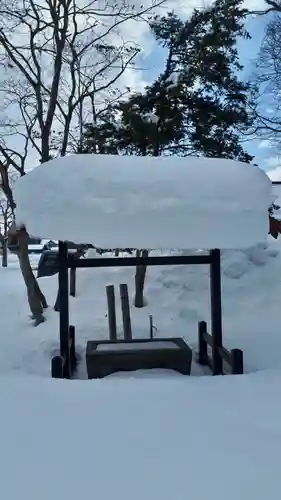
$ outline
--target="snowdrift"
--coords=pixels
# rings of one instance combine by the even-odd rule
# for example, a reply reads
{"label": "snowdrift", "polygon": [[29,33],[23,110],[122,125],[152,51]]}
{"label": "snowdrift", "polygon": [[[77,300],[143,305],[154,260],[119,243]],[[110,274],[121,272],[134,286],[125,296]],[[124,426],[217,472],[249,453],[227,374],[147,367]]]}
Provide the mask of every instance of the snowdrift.
{"label": "snowdrift", "polygon": [[73,155],[51,161],[39,166],[20,179],[15,186],[17,209],[17,221],[26,225],[31,233],[48,238],[92,243],[103,248],[193,249],[202,248],[245,248],[265,240],[268,233],[268,208],[272,203],[271,182],[265,172],[252,165],[231,160],[190,157],[185,158],[171,157],[142,157],[103,155]]}
{"label": "snowdrift", "polygon": [[48,500],[52,499],[73,500],[80,498],[96,497],[102,500],[206,500],[210,495],[218,500],[251,500],[278,499],[280,487],[281,439],[280,425],[281,411],[280,398],[276,397],[280,390],[281,373],[267,372],[253,376],[230,377],[148,380],[118,380],[112,379],[90,382],[44,380],[33,377],[0,379],[1,413],[0,442],[1,498],[8,500],[23,498],[30,500]]}

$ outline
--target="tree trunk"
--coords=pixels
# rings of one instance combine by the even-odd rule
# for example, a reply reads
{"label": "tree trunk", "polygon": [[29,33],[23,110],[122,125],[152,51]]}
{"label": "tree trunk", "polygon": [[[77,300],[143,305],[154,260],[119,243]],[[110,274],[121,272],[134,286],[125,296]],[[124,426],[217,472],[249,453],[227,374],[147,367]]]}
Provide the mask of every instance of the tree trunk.
{"label": "tree trunk", "polygon": [[55,304],[54,306],[54,310],[57,312],[61,311],[60,310],[60,301],[59,286],[58,288],[57,295]]}
{"label": "tree trunk", "polygon": [[8,263],[8,243],[7,238],[5,238],[3,239],[2,254],[2,267],[7,267]]}
{"label": "tree trunk", "polygon": [[[143,297],[146,271],[147,266],[145,265],[141,265],[136,267],[135,282],[135,307],[141,308],[144,307],[144,295]],[[148,251],[146,250],[137,250],[136,256],[139,257],[148,257]]]}
{"label": "tree trunk", "polygon": [[17,254],[19,261],[21,270],[27,290],[28,301],[32,315],[32,317],[35,321],[35,326],[39,325],[40,323],[44,322],[43,308],[47,307],[47,302],[44,295],[41,291],[37,281],[33,273],[29,259],[28,250],[28,233],[24,230],[20,230],[17,234],[18,236],[19,250]]}
{"label": "tree trunk", "polygon": [[[48,308],[48,304],[46,299],[39,286],[38,282],[33,273],[33,270],[32,272],[35,282],[35,286],[36,292],[38,296],[40,299],[43,309],[44,309]],[[29,261],[29,258],[28,259]]]}

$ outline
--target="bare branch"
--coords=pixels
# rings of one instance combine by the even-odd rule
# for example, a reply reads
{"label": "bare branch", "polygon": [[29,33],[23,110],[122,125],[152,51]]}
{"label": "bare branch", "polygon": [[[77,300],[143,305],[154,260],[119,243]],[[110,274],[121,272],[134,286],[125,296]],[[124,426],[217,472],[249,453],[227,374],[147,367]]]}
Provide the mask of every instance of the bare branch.
{"label": "bare branch", "polygon": [[0,169],[1,187],[12,209],[16,208],[15,207],[15,204],[11,187],[10,186],[8,175],[8,165],[6,165],[2,162],[0,160]]}
{"label": "bare branch", "polygon": [[275,12],[274,16],[269,20],[261,46],[258,58],[256,62],[256,69],[254,77],[260,89],[259,96],[259,107],[254,111],[255,115],[254,125],[245,136],[257,136],[264,139],[268,139],[271,143],[278,147],[281,145],[281,13],[281,1],[277,1],[267,0],[267,3]]}
{"label": "bare branch", "polygon": [[[128,46],[122,39],[120,30],[126,22],[145,20],[152,8],[159,8],[166,0],[152,1],[150,6],[136,8],[121,0],[117,5],[104,3],[104,8],[94,0],[80,3],[76,0],[1,0],[0,40],[4,53],[0,54],[0,63],[4,70],[10,72],[11,77],[0,82],[0,89],[5,97],[2,112],[8,113],[0,123],[0,136],[8,142],[15,133],[22,137],[22,156],[26,159],[30,145],[38,154],[41,162],[49,159],[52,155],[55,143],[55,154],[64,155],[69,149],[69,145],[74,143],[75,137],[80,136],[85,116],[98,112],[106,103],[107,96],[120,77],[132,64],[140,49],[132,44]],[[16,107],[19,116],[11,119],[8,111],[12,107]],[[93,112],[93,101],[99,101],[98,109]],[[112,35],[118,41],[117,45],[112,44]],[[16,167],[22,172],[22,161]],[[96,100],[97,95],[101,96]]]}
{"label": "bare branch", "polygon": [[271,0],[265,0],[265,2],[268,6],[268,8],[265,8],[261,10],[255,10],[249,11],[250,16],[251,15],[255,15],[259,16],[268,14],[274,12],[281,12],[281,2],[278,0],[279,1]]}

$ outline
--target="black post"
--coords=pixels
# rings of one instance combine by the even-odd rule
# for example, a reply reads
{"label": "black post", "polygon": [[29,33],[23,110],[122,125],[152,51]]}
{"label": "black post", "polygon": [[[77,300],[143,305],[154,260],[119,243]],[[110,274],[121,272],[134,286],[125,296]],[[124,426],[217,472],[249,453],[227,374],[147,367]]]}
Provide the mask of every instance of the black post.
{"label": "black post", "polygon": [[75,370],[76,366],[76,362],[77,362],[76,358],[75,343],[75,326],[71,325],[69,327],[69,341],[71,342],[70,349],[70,357],[71,375],[72,375]]}
{"label": "black post", "polygon": [[232,372],[232,374],[243,374],[243,351],[239,349],[232,349],[231,352],[232,364],[231,368]]}
{"label": "black post", "polygon": [[210,269],[210,281],[211,303],[211,314],[212,352],[212,357],[213,375],[218,375],[223,373],[223,361],[220,355],[218,347],[222,347],[222,317],[221,294],[221,276],[220,253],[220,249],[213,249],[210,253],[211,258]]}
{"label": "black post", "polygon": [[56,299],[54,307],[54,310],[57,312],[59,312],[60,308],[59,295],[59,274],[58,276],[58,287]]}
{"label": "black post", "polygon": [[120,291],[121,307],[122,311],[123,327],[124,335],[124,339],[128,341],[132,340],[132,331],[131,326],[130,309],[128,292],[128,288],[127,284],[120,284],[119,287]]}
{"label": "black post", "polygon": [[69,312],[68,271],[68,266],[67,261],[68,255],[68,251],[66,242],[59,241],[59,278],[58,276],[59,284],[59,314],[60,336],[60,356],[64,359],[63,378],[70,378],[71,372],[70,364],[69,343]]}
{"label": "black post", "polygon": [[76,295],[76,268],[71,268],[70,271],[70,296],[75,297]]}
{"label": "black post", "polygon": [[150,336],[150,340],[153,340],[153,331],[154,327],[153,322],[153,316],[151,315],[149,315],[149,322]]}
{"label": "black post", "polygon": [[205,321],[198,322],[198,363],[202,365],[206,365],[207,363],[207,359],[208,355],[207,350],[207,344],[204,338],[204,333],[208,332],[207,331],[207,325]]}
{"label": "black post", "polygon": [[52,378],[58,378],[62,379],[63,377],[63,361],[61,357],[62,356],[56,356],[52,358],[51,367],[51,374]]}
{"label": "black post", "polygon": [[117,341],[117,329],[116,316],[115,295],[114,285],[107,285],[106,288],[107,301],[108,309],[108,313],[109,335],[109,339],[113,341]]}

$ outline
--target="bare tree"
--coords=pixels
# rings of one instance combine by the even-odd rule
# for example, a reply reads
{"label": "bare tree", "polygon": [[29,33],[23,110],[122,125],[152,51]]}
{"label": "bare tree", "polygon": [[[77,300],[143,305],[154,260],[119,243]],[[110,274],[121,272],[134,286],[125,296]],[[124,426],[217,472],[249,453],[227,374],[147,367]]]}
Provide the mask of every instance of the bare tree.
{"label": "bare tree", "polygon": [[245,135],[252,139],[258,137],[268,140],[271,145],[280,151],[281,141],[281,0],[265,0],[265,4],[262,10],[249,12],[252,14],[262,16],[270,14],[268,18],[268,22],[256,62],[253,78],[256,83],[257,89],[257,93],[255,96],[255,105],[253,111],[255,118],[254,125]]}
{"label": "bare tree", "polygon": [[[97,103],[97,95],[103,101],[103,93],[115,92],[114,86],[121,76],[132,64],[140,49],[136,44],[124,42],[121,31],[122,24],[138,20],[164,1],[153,2],[152,6],[138,10],[134,6],[130,7],[124,0],[112,4],[105,2],[78,0],[0,0],[0,9],[2,17],[0,21],[0,44],[4,47],[0,63],[5,67],[7,76],[2,83],[2,92],[5,92],[4,109],[9,110],[13,106],[18,105],[19,116],[17,122],[3,121],[9,134],[18,133],[21,125],[32,146],[37,152],[40,161],[44,162],[50,159],[54,153],[52,146],[55,137],[55,154],[63,157],[67,152],[71,138],[79,136],[84,114],[95,113],[93,109],[93,97]],[[15,79],[15,73],[19,73],[20,77]]]}
{"label": "bare tree", "polygon": [[33,273],[28,254],[28,244],[29,236],[24,227],[18,228],[15,222],[15,205],[12,188],[18,174],[17,170],[9,168],[11,163],[7,161],[0,162],[0,184],[4,197],[1,201],[0,206],[3,219],[3,252],[2,263],[3,267],[7,267],[7,249],[12,240],[16,247],[15,253],[17,254],[19,260],[20,266],[27,290],[27,294],[31,312],[36,326],[44,321],[43,313],[43,309],[48,307],[46,299],[39,286]]}
{"label": "bare tree", "polygon": [[[119,86],[120,77],[132,66],[140,49],[135,43],[123,41],[122,27],[127,23],[138,23],[146,20],[152,9],[161,5],[165,0],[155,0],[147,7],[142,6],[138,9],[122,0],[117,3],[104,0],[0,0],[0,66],[3,76],[0,82],[0,153],[2,160],[0,167],[3,189],[13,209],[15,205],[9,185],[8,172],[10,168],[15,169],[20,175],[24,175],[30,152],[35,152],[38,161],[42,163],[56,156],[65,156],[69,151],[78,152],[81,144],[84,121],[95,120],[97,115],[103,107],[108,105],[108,101],[116,99],[126,91],[126,86]],[[26,228],[13,226],[10,232],[18,236],[20,251],[19,257],[28,293],[29,303],[37,324],[43,321],[42,308],[45,304],[40,289],[32,272],[28,257]]]}
{"label": "bare tree", "polygon": [[263,15],[271,13],[280,12],[281,12],[281,1],[279,0],[265,0],[263,8],[258,10],[253,10],[249,11],[249,14],[252,15]]}
{"label": "bare tree", "polygon": [[0,200],[0,236],[2,247],[2,267],[7,267],[8,263],[8,238],[9,230],[13,222],[14,218],[14,211],[9,202],[9,201],[5,195]]}
{"label": "bare tree", "polygon": [[280,149],[281,141],[281,14],[276,12],[268,23],[261,46],[258,58],[256,62],[256,69],[254,77],[259,88],[259,104],[255,111],[256,115],[255,128],[249,132],[264,139],[268,139],[273,145]]}

